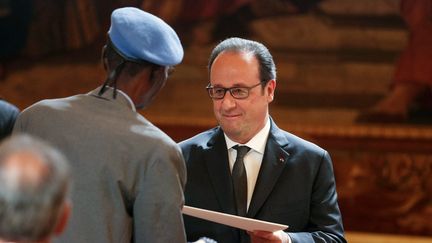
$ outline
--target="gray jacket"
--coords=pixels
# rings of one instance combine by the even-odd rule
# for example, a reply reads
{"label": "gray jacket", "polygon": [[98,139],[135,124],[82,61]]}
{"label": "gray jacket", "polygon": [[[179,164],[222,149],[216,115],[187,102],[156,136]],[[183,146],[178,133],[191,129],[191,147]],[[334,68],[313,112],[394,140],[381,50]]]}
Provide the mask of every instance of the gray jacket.
{"label": "gray jacket", "polygon": [[119,92],[116,99],[112,99],[112,90],[108,90],[101,98],[97,94],[99,88],[89,93],[60,99],[41,101],[24,110],[16,122],[14,132],[25,132],[39,137],[58,147],[67,157],[71,163],[74,184],[71,193],[73,206],[71,219],[65,232],[58,238],[58,242],[173,242],[186,242],[182,219],[181,208],[184,202],[183,193],[186,177],[184,161],[179,148],[169,137],[133,109],[127,97]]}

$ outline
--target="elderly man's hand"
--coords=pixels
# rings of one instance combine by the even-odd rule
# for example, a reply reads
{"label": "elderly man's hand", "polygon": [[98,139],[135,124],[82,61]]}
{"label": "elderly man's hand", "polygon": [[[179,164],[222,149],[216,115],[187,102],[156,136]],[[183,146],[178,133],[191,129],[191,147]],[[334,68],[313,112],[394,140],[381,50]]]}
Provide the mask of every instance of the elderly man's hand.
{"label": "elderly man's hand", "polygon": [[270,232],[264,231],[255,231],[253,232],[248,232],[248,235],[249,233],[251,239],[251,243],[286,243],[290,242],[290,240],[288,234],[283,231]]}

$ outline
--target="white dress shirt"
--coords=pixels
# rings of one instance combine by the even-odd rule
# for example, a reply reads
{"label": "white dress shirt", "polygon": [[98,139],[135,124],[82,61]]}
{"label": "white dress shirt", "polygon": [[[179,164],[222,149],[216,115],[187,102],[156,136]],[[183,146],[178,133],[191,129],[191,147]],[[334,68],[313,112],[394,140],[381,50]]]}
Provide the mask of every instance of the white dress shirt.
{"label": "white dress shirt", "polygon": [[[247,209],[249,209],[250,202],[254,191],[255,186],[259,171],[261,166],[266,145],[267,141],[270,131],[270,119],[268,119],[264,127],[250,140],[245,144],[239,144],[233,141],[224,133],[225,139],[227,145],[228,151],[228,155],[230,170],[232,171],[235,161],[237,155],[237,151],[233,147],[236,145],[242,145],[247,146],[252,149],[246,154],[244,158],[244,162],[247,178]],[[275,233],[281,238],[283,243],[291,243],[291,240],[289,236],[286,232],[280,231]]]}
{"label": "white dress shirt", "polygon": [[270,130],[270,122],[269,118],[266,124],[252,139],[245,144],[239,144],[233,141],[225,134],[225,140],[227,144],[228,151],[228,155],[229,163],[231,171],[232,171],[235,160],[237,152],[232,146],[239,145],[243,145],[247,146],[252,149],[246,154],[244,158],[244,162],[247,178],[247,208],[248,210],[258,175],[261,165],[264,153],[267,140]]}

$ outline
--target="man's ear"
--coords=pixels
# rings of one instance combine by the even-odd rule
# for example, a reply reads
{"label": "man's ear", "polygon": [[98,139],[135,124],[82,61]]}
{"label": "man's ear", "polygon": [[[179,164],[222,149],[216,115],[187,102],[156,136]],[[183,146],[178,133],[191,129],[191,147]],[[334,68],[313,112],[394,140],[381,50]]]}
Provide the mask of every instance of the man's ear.
{"label": "man's ear", "polygon": [[153,67],[152,69],[150,78],[151,84],[154,84],[154,82],[159,82],[167,79],[167,75],[165,71],[165,67],[161,66],[156,66],[158,67]]}
{"label": "man's ear", "polygon": [[268,101],[269,103],[273,101],[274,97],[274,95],[276,87],[276,81],[277,80],[273,79],[269,81],[266,87],[268,94]]}
{"label": "man's ear", "polygon": [[106,70],[107,72],[108,68],[108,64],[107,60],[106,53],[107,46],[105,44],[102,49],[102,53],[101,58],[103,60],[101,60],[105,71]]}
{"label": "man's ear", "polygon": [[60,235],[65,229],[68,221],[70,217],[71,211],[71,202],[68,200],[66,200],[63,205],[60,212],[54,231],[54,235]]}

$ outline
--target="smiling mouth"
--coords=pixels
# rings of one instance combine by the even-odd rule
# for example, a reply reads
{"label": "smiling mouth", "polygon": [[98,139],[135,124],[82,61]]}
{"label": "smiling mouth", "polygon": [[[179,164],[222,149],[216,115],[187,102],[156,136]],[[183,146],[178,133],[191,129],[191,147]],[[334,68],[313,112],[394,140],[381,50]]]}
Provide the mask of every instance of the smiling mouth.
{"label": "smiling mouth", "polygon": [[223,117],[228,118],[236,118],[242,116],[239,114],[224,114]]}

